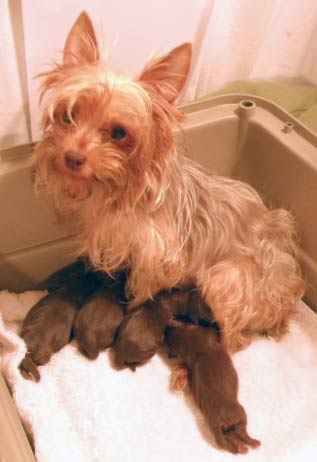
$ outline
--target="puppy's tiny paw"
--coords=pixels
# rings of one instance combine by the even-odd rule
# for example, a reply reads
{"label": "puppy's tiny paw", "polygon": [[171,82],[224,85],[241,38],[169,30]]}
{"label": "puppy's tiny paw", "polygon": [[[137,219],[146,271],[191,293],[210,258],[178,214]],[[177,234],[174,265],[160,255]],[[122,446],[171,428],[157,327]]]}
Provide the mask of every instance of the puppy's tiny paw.
{"label": "puppy's tiny paw", "polygon": [[250,437],[247,432],[245,424],[238,423],[240,424],[228,426],[227,428],[224,424],[221,428],[225,440],[228,445],[227,448],[233,448],[230,452],[242,454],[246,454],[249,450],[249,448],[256,449],[261,445],[260,441]]}
{"label": "puppy's tiny paw", "polygon": [[24,358],[21,362],[19,366],[19,369],[21,374],[24,378],[28,380],[32,380],[36,382],[39,382],[41,378],[40,374],[38,370],[37,366],[32,359],[29,353],[27,353]]}

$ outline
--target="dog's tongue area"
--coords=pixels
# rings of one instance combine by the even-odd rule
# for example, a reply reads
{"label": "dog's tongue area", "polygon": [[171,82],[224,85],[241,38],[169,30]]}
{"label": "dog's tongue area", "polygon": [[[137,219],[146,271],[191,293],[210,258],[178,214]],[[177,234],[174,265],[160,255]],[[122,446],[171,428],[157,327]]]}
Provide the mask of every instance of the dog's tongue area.
{"label": "dog's tongue area", "polygon": [[261,446],[242,455],[234,455],[218,450],[206,440],[207,432],[201,417],[191,409],[182,394],[172,394],[169,389],[170,370],[158,356],[134,373],[128,369],[117,371],[111,368],[107,352],[100,354],[96,361],[89,361],[79,354],[72,343],[53,356],[48,364],[40,368],[41,381],[37,383],[24,379],[17,368],[25,353],[25,344],[15,333],[30,307],[43,295],[39,292],[30,292],[18,295],[2,291],[0,297],[0,340],[2,347],[2,370],[11,387],[16,405],[27,429],[33,437],[36,457],[39,462],[128,462],[191,462],[195,460],[202,462],[293,462],[317,460],[317,401],[316,397],[317,381],[317,316],[302,302],[298,304],[296,315],[290,326],[290,332],[279,342],[262,338],[254,341],[249,348],[235,355],[233,359],[240,381],[239,400],[248,414],[248,434],[261,441]]}

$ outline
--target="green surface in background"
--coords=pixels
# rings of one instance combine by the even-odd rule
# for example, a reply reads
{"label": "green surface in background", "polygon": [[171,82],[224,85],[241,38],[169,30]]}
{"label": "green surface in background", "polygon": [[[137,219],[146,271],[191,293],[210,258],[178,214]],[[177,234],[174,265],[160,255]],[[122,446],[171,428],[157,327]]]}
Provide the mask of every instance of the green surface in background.
{"label": "green surface in background", "polygon": [[268,82],[237,82],[229,85],[208,96],[216,96],[234,93],[245,93],[268,99],[276,103],[285,109],[309,128],[317,133],[317,86],[309,85],[299,85]]}

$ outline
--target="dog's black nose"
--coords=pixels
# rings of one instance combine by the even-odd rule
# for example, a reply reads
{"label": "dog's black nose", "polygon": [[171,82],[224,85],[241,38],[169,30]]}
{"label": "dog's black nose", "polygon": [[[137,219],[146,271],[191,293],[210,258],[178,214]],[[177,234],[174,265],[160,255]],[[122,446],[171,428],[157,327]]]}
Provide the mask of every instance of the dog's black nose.
{"label": "dog's black nose", "polygon": [[81,168],[85,163],[87,159],[86,156],[80,153],[75,152],[71,151],[67,151],[64,156],[66,165],[69,169],[76,171],[80,170]]}

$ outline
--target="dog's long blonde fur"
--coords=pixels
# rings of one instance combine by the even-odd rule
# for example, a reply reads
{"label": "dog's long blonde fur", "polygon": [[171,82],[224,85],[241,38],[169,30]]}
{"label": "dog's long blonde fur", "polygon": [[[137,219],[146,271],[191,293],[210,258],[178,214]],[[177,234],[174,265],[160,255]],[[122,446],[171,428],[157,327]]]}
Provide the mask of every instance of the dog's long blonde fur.
{"label": "dog's long blonde fur", "polygon": [[[84,12],[71,31],[65,49],[64,63],[46,74],[43,89],[46,102],[44,120],[45,128],[44,137],[35,150],[37,166],[36,187],[51,199],[60,213],[67,215],[78,240],[79,253],[88,255],[95,266],[111,273],[127,266],[130,270],[128,290],[136,305],[153,296],[161,289],[193,283],[198,285],[221,326],[225,345],[232,351],[245,347],[254,334],[266,333],[279,337],[285,331],[296,302],[303,295],[304,285],[295,257],[296,247],[293,218],[286,210],[267,210],[258,194],[249,186],[239,181],[208,174],[193,161],[181,154],[174,141],[172,127],[184,117],[171,105],[186,81],[190,59],[190,46],[186,44],[176,49],[164,58],[149,64],[137,80],[119,76],[100,60],[97,43],[88,17]],[[74,170],[65,164],[65,152],[83,153],[86,161],[79,169]],[[114,139],[113,126],[126,129],[122,139]],[[75,59],[79,49],[81,59]]]}

